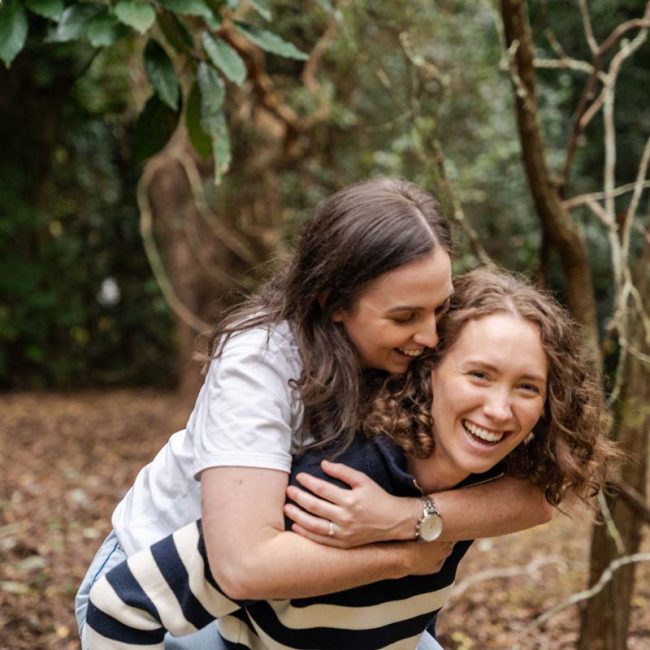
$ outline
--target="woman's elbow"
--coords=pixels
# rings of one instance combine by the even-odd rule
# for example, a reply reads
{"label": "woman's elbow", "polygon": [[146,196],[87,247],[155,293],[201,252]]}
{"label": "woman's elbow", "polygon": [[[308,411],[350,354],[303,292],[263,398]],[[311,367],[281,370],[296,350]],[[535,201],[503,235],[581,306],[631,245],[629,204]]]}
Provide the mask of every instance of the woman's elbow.
{"label": "woman's elbow", "polygon": [[246,551],[232,554],[211,551],[208,545],[206,548],[210,570],[221,592],[228,598],[235,601],[248,600],[253,600],[257,597],[253,592],[256,582],[255,578],[256,572]]}
{"label": "woman's elbow", "polygon": [[226,597],[233,601],[254,600],[255,596],[252,591],[253,586],[249,577],[246,571],[237,567],[230,567],[232,568],[222,571],[213,574],[220,589]]}

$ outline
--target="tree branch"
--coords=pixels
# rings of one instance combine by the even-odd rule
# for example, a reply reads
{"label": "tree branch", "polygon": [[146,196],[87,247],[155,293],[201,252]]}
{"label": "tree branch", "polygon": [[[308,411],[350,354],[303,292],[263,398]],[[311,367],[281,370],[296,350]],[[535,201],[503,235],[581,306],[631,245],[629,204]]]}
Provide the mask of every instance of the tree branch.
{"label": "tree branch", "polygon": [[546,147],[538,115],[536,91],[536,80],[533,62],[533,41],[523,0],[501,0],[501,8],[507,52],[510,53],[512,79],[516,92],[515,105],[524,166],[537,211],[544,230],[553,246],[558,250],[567,284],[567,297],[570,310],[583,325],[595,357],[595,368],[600,368],[600,356],[593,285],[586,246],[582,236],[562,202],[557,187],[552,180],[546,159]]}
{"label": "tree branch", "polygon": [[[650,553],[637,553],[631,555],[618,558],[609,563],[597,582],[590,588],[574,594],[543,613],[534,619],[529,625],[524,628],[519,636],[520,640],[525,638],[530,632],[537,628],[558,613],[567,608],[578,603],[591,598],[603,590],[603,589],[612,579],[616,571],[622,567],[629,564],[650,561]],[[513,647],[513,650],[522,650],[521,641],[517,641]]]}
{"label": "tree branch", "polygon": [[[579,131],[584,130],[599,111],[612,92],[622,63],[626,59],[643,44],[647,37],[647,28],[641,31],[631,42],[623,46],[613,59],[609,68],[604,86],[599,96],[584,112],[579,121]],[[647,26],[650,27],[650,21]]]}
{"label": "tree branch", "polygon": [[480,583],[496,579],[504,579],[522,576],[527,576],[533,579],[538,578],[538,573],[541,568],[554,564],[560,567],[566,566],[566,560],[560,556],[552,555],[532,560],[527,565],[520,566],[504,567],[484,570],[474,574],[455,585],[449,599],[451,601],[457,600],[470,588]]}
{"label": "tree branch", "polygon": [[634,513],[638,517],[646,524],[650,524],[650,508],[641,494],[630,485],[622,481],[617,481],[607,484],[615,493],[621,497]]}
{"label": "tree branch", "polygon": [[[605,199],[608,195],[606,192],[596,192],[592,193],[580,195],[570,198],[563,201],[563,205],[568,211],[590,203],[591,202]],[[626,184],[613,189],[609,194],[613,197],[617,197],[635,190],[637,186],[638,178],[636,182]],[[640,189],[645,189],[650,188],[650,180],[646,181],[642,181],[640,185]]]}
{"label": "tree branch", "polygon": [[[568,181],[578,144],[579,136],[586,126],[583,119],[595,92],[597,83],[602,74],[601,70],[604,57],[608,50],[626,33],[632,29],[648,26],[648,14],[650,7],[650,3],[647,3],[644,18],[627,21],[616,27],[603,44],[594,51],[592,64],[594,71],[585,84],[574,114],[573,122],[567,145],[567,150],[559,184],[562,193]],[[585,32],[592,27],[585,26]]]}
{"label": "tree branch", "polygon": [[138,182],[136,195],[140,214],[140,233],[144,244],[145,252],[155,279],[166,301],[179,318],[198,333],[205,333],[213,327],[201,319],[188,309],[178,296],[170,282],[156,244],[153,232],[153,217],[148,194],[150,184],[155,175],[168,163],[166,156],[158,155],[148,161]]}
{"label": "tree branch", "polygon": [[598,45],[594,35],[590,16],[587,5],[586,0],[579,0],[579,5],[586,39],[591,51],[594,55],[598,50]]}
{"label": "tree branch", "polygon": [[631,229],[635,218],[642,193],[645,188],[650,186],[650,182],[646,180],[647,173],[650,162],[650,136],[646,143],[637,174],[637,178],[633,186],[633,195],[622,225],[622,250],[626,262],[628,261],[631,237]]}

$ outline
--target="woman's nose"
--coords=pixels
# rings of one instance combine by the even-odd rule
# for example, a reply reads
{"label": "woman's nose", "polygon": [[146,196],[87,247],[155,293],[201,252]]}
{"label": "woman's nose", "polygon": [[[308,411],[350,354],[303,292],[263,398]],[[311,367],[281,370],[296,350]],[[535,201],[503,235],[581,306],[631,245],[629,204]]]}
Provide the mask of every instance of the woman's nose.
{"label": "woman's nose", "polygon": [[419,330],[414,334],[413,339],[417,344],[430,348],[434,348],[437,344],[439,340],[437,332],[437,326],[435,317],[432,317],[427,320]]}
{"label": "woman's nose", "polygon": [[505,392],[499,391],[493,391],[490,395],[486,397],[483,408],[486,415],[496,422],[502,422],[508,420],[512,415],[512,411],[509,397]]}

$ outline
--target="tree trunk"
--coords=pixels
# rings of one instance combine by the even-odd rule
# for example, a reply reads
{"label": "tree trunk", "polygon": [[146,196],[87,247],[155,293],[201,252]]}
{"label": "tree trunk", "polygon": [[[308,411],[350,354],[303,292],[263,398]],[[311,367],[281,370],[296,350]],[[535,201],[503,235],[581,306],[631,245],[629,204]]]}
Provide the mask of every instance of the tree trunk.
{"label": "tree trunk", "polygon": [[[624,368],[622,391],[616,415],[616,422],[613,436],[631,459],[623,473],[624,481],[638,492],[644,498],[646,494],[650,423],[650,372],[647,362],[630,353]],[[587,602],[582,612],[579,650],[626,650],[634,580],[635,564],[630,564],[619,569],[610,583],[597,595]],[[642,520],[622,498],[611,497],[608,501],[613,520],[620,534],[626,554],[632,554],[638,551],[641,539]],[[596,525],[593,530],[591,552],[589,584],[595,583],[609,563],[620,555],[605,525]],[[650,354],[650,341],[647,340],[641,317],[635,309],[633,314],[629,337],[631,345],[643,355]],[[645,253],[638,263],[637,287],[647,305],[650,291],[650,245],[646,245]]]}
{"label": "tree trunk", "polygon": [[[558,189],[551,176],[546,161],[546,147],[538,116],[532,37],[524,0],[501,0],[501,10],[515,96],[516,112],[524,166],[546,242],[558,251],[567,285],[568,306],[576,318],[585,326],[598,369],[600,361],[594,293],[588,253],[582,234],[563,205]],[[650,376],[647,363],[641,357],[650,353],[650,347],[640,315],[635,311],[628,315],[630,326],[628,337],[631,347],[623,371],[623,380],[613,436],[632,459],[624,471],[625,481],[641,495],[645,495],[650,417]],[[586,604],[581,621],[580,650],[625,650],[630,612],[630,604],[634,583],[634,565],[628,565],[619,570],[613,579],[601,593]],[[622,499],[609,498],[610,508],[627,554],[635,553],[639,548],[641,522]],[[593,533],[590,572],[590,585],[594,583],[605,569],[619,554],[605,526],[596,526]],[[650,244],[646,246],[637,265],[636,286],[647,305],[649,289]]]}

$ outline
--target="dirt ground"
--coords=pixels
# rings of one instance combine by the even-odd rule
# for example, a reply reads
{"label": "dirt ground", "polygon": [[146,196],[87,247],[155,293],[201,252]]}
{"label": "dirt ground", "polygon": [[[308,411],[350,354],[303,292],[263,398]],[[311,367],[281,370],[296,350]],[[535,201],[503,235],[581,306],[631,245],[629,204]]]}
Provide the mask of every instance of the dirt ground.
{"label": "dirt ground", "polygon": [[[184,425],[192,403],[173,394],[138,391],[120,391],[107,393],[47,394],[17,394],[0,397],[0,650],[74,650],[79,648],[73,611],[74,594],[95,550],[110,529],[110,512],[131,483],[139,468],[156,453],[171,433]],[[577,609],[574,605],[553,616],[546,624],[525,631],[535,617],[584,587],[590,524],[585,516],[572,519],[560,515],[549,525],[515,535],[476,542],[462,565],[455,593],[439,620],[442,644],[450,650],[511,649],[519,642],[521,649],[573,649],[577,635]],[[630,650],[650,649],[650,564],[638,566]]]}

